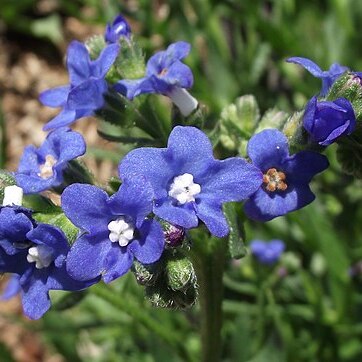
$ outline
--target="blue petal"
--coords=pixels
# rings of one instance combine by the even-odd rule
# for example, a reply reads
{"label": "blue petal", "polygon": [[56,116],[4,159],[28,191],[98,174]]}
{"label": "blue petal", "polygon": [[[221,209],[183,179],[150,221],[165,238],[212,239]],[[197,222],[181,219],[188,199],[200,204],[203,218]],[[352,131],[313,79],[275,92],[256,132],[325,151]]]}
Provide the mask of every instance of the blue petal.
{"label": "blue petal", "polygon": [[281,163],[289,154],[288,146],[288,142],[286,136],[281,132],[275,129],[267,129],[255,135],[250,139],[247,147],[247,151],[248,155],[255,165],[263,171],[267,170],[272,167],[278,167]]}
{"label": "blue petal", "polygon": [[34,145],[30,145],[25,147],[19,163],[18,170],[19,173],[35,173],[35,174],[39,173],[39,159],[37,153],[37,149]]}
{"label": "blue petal", "polygon": [[154,209],[154,213],[159,217],[173,224],[187,228],[193,228],[198,226],[198,219],[194,207],[194,203],[187,203],[183,205],[176,205],[171,198],[166,198],[164,199],[159,199],[155,201]]}
{"label": "blue petal", "polygon": [[4,207],[0,209],[0,246],[4,247],[4,241],[7,241],[9,244],[7,249],[7,253],[12,254],[16,253],[18,249],[14,246],[11,246],[11,244],[16,243],[22,243],[27,242],[27,233],[33,229],[33,224],[27,215],[21,212],[17,212],[11,207]]}
{"label": "blue petal", "polygon": [[82,281],[76,280],[70,277],[66,269],[65,264],[60,267],[54,267],[51,273],[48,277],[46,285],[48,289],[55,290],[78,291],[86,288],[94,284],[100,280],[100,277],[86,281]]}
{"label": "blue petal", "polygon": [[25,315],[32,319],[38,319],[42,317],[46,311],[50,308],[51,304],[46,283],[46,279],[44,276],[39,278],[33,276],[27,283],[26,285],[23,285],[22,302]]}
{"label": "blue petal", "polygon": [[1,247],[0,250],[0,273],[12,273],[20,275],[30,272],[33,268],[28,262],[26,258],[27,256],[27,250],[21,249],[23,250],[18,250],[17,254],[12,255],[8,255]]}
{"label": "blue petal", "polygon": [[91,76],[90,71],[90,59],[88,51],[83,43],[76,41],[72,41],[68,47],[67,58],[67,66],[69,74],[70,80],[71,85],[75,86],[85,81]]}
{"label": "blue petal", "polygon": [[207,200],[205,199],[197,205],[196,209],[198,217],[204,222],[206,226],[212,234],[218,237],[222,237],[226,236],[229,232],[229,226],[222,211],[221,204],[213,200]]}
{"label": "blue petal", "polygon": [[90,79],[81,83],[77,86],[72,89],[69,94],[67,104],[68,109],[72,110],[83,109],[100,109],[104,104],[104,93],[106,93],[108,88],[106,80],[100,79]]}
{"label": "blue petal", "polygon": [[141,236],[140,240],[133,240],[129,246],[128,245],[128,250],[133,254],[138,261],[144,264],[148,264],[153,263],[160,259],[163,252],[165,243],[164,238],[164,234],[161,226],[158,222],[153,219],[145,221],[142,226],[138,230]]}
{"label": "blue petal", "polygon": [[173,172],[170,167],[165,156],[165,149],[159,148],[139,148],[130,152],[124,157],[119,166],[119,174],[121,179],[125,179],[130,177],[134,177],[134,175],[144,175],[151,184],[155,193],[155,198],[167,197],[167,191],[166,189],[173,175]]}
{"label": "blue petal", "polygon": [[45,190],[48,190],[53,187],[59,186],[62,182],[62,176],[57,174],[55,171],[52,176],[45,179],[42,178],[36,174],[30,174],[23,172],[25,173],[16,173],[15,178],[16,176],[16,181],[18,186],[22,188],[25,194],[33,194],[38,193]]}
{"label": "blue petal", "polygon": [[186,57],[189,53],[191,49],[191,45],[188,43],[183,41],[179,41],[172,44],[167,48],[166,52],[168,57],[175,59],[181,60]]}
{"label": "blue petal", "polygon": [[122,80],[117,83],[113,86],[116,91],[123,95],[127,97],[128,99],[133,100],[133,98],[141,94],[151,93],[155,93],[157,91],[154,87],[154,82],[152,82],[152,79],[146,78],[140,78],[142,79],[134,80]]}
{"label": "blue petal", "polygon": [[284,169],[287,175],[287,183],[298,184],[307,184],[310,182],[314,175],[323,171],[328,168],[329,164],[327,157],[316,152],[308,151],[301,151],[291,157],[286,161],[284,165]]}
{"label": "blue petal", "polygon": [[297,64],[301,66],[311,73],[312,75],[316,77],[321,78],[323,74],[323,72],[319,66],[315,63],[309,59],[301,57],[292,57],[285,60],[288,62]]}
{"label": "blue petal", "polygon": [[107,226],[112,216],[110,209],[107,203],[108,196],[106,192],[94,186],[86,184],[76,184],[69,185],[63,192],[62,197],[62,208],[66,216],[77,226],[91,233],[101,231],[107,230]]}
{"label": "blue petal", "polygon": [[115,279],[127,273],[130,269],[132,265],[133,261],[133,255],[124,247],[120,247],[118,243],[112,243],[112,247],[107,255],[104,263],[105,265],[105,270],[103,273],[103,278],[104,282],[109,283]]}
{"label": "blue petal", "polygon": [[108,237],[109,233],[108,230],[95,234],[86,234],[77,239],[75,243],[72,246],[67,258],[66,263],[67,271],[72,278],[82,281],[88,281],[98,277],[106,271],[106,266],[105,262],[108,254],[112,248],[112,243]]}
{"label": "blue petal", "polygon": [[290,187],[287,192],[279,193],[268,193],[261,188],[248,200],[246,202],[244,206],[244,211],[249,218],[259,221],[268,221],[278,216],[284,215],[292,211],[299,209],[312,202],[315,197],[308,185],[299,185],[294,188]]}
{"label": "blue petal", "polygon": [[102,51],[97,59],[97,60],[91,62],[91,75],[97,78],[104,78],[116,59],[118,55],[120,48],[121,47],[117,44],[113,44],[106,46]]}
{"label": "blue petal", "polygon": [[220,203],[232,201],[239,201],[244,200],[254,193],[260,186],[263,180],[263,176],[259,169],[245,161],[244,159],[235,157],[220,161],[216,159],[204,177],[200,179],[201,189],[200,199],[207,198],[213,198]]}
{"label": "blue petal", "polygon": [[72,123],[77,119],[75,110],[63,109],[60,113],[46,124],[43,128],[44,131],[48,131],[53,129],[58,128],[65,126],[66,126]]}
{"label": "blue petal", "polygon": [[212,145],[207,136],[200,130],[194,127],[189,127],[177,126],[172,131],[169,137],[167,152],[167,156],[170,161],[169,162],[176,173],[175,176],[181,175],[184,173],[189,173],[196,177],[197,175],[201,175],[205,173],[214,161]]}
{"label": "blue petal", "polygon": [[175,85],[182,88],[191,88],[193,84],[194,78],[193,80],[193,75],[191,69],[186,65],[179,61],[176,61],[169,67],[167,73],[165,73],[165,76],[161,77],[163,80],[172,85]]}
{"label": "blue petal", "polygon": [[54,253],[57,257],[63,256],[63,260],[64,259],[69,249],[69,245],[65,235],[60,229],[54,226],[46,224],[38,224],[36,228],[35,228],[27,234],[27,238],[36,244],[45,244],[53,249]]}
{"label": "blue petal", "polygon": [[39,99],[42,104],[51,107],[59,107],[63,106],[66,102],[70,88],[69,84],[65,86],[62,86],[50,89],[45,91],[40,94]]}
{"label": "blue petal", "polygon": [[109,199],[109,207],[114,215],[126,215],[131,216],[137,228],[141,226],[147,215],[152,211],[154,194],[151,186],[147,180],[142,176],[137,176],[139,177],[126,178],[123,182],[119,190]]}
{"label": "blue petal", "polygon": [[86,145],[85,141],[83,137],[80,133],[73,131],[69,129],[60,129],[49,134],[48,139],[52,149],[56,151],[56,156],[58,160],[58,163],[60,163],[72,160],[84,154],[86,150]]}

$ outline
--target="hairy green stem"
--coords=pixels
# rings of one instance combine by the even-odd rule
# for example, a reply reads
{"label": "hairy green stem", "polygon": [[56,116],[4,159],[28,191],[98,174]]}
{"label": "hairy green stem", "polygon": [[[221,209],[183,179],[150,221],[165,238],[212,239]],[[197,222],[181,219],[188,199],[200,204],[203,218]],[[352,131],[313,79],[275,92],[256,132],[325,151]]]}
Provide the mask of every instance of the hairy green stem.
{"label": "hairy green stem", "polygon": [[193,246],[190,253],[196,273],[199,286],[200,319],[200,323],[202,350],[202,361],[209,362],[215,362],[220,361],[221,357],[222,341],[221,337],[222,317],[223,281],[222,280],[226,257],[227,243],[227,239],[220,239],[212,238],[208,239],[202,238],[195,238]]}

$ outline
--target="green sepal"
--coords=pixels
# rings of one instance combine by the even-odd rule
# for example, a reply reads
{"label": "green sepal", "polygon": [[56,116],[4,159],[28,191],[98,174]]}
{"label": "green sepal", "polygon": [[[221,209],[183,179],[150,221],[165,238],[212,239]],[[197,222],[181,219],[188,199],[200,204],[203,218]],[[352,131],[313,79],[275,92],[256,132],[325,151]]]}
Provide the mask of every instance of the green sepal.
{"label": "green sepal", "polygon": [[272,108],[272,109],[267,110],[263,115],[261,119],[256,128],[254,133],[258,133],[266,129],[275,128],[281,130],[282,130],[286,123],[289,117],[289,114],[276,108]]}
{"label": "green sepal", "polygon": [[0,204],[1,206],[4,196],[4,191],[5,187],[10,186],[16,185],[16,181],[13,175],[9,172],[4,170],[0,170]]}
{"label": "green sepal", "polygon": [[352,175],[358,179],[362,179],[362,125],[358,123],[356,129],[351,136],[347,136],[342,138],[338,141],[339,146],[337,150],[337,159],[341,165],[343,171],[347,174]]}
{"label": "green sepal", "polygon": [[59,300],[52,304],[52,310],[57,311],[62,311],[67,310],[75,306],[81,302],[88,294],[88,290],[84,290],[82,291],[77,291],[69,293],[68,293],[60,298]]}
{"label": "green sepal", "polygon": [[205,108],[203,105],[198,104],[197,108],[189,115],[187,116],[183,116],[178,107],[174,105],[173,104],[171,115],[172,123],[172,127],[174,127],[178,125],[185,126],[191,126],[196,127],[202,130],[204,126],[206,113]]}
{"label": "green sepal", "polygon": [[245,232],[243,220],[242,206],[238,203],[231,202],[223,204],[223,211],[229,225],[228,247],[231,258],[239,259],[245,256],[247,252],[246,247],[244,243],[245,237]]}
{"label": "green sepal", "polygon": [[94,60],[98,58],[101,52],[106,46],[107,45],[103,36],[101,35],[95,35],[90,38],[86,40],[85,44],[88,50],[89,50],[90,57],[93,61]]}
{"label": "green sepal", "polygon": [[234,103],[227,106],[222,110],[219,121],[220,127],[220,142],[225,148],[231,151],[235,151],[239,149],[242,141],[249,140],[260,118],[260,111],[255,97],[251,95],[245,95],[238,98]]}
{"label": "green sepal", "polygon": [[304,110],[299,112],[295,112],[292,116],[288,118],[282,130],[287,137],[291,152],[292,153],[305,149],[308,144],[308,135],[306,131],[303,126],[303,120]]}
{"label": "green sepal", "polygon": [[353,107],[357,121],[362,121],[362,88],[360,78],[356,75],[352,73],[347,72],[334,82],[328,94],[326,99],[330,101],[343,97],[350,101]]}

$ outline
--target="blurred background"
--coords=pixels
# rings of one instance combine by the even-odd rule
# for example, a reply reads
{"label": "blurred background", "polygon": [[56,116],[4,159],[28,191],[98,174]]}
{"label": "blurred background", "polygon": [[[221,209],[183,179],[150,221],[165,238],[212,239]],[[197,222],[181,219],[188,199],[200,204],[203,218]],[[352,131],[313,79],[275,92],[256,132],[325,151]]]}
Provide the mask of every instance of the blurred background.
{"label": "blurred background", "polygon": [[[146,59],[157,50],[166,48],[172,41],[183,40],[192,43],[192,50],[186,61],[193,70],[195,81],[192,94],[207,106],[210,120],[217,121],[223,108],[242,95],[255,94],[261,113],[275,107],[286,112],[301,109],[311,96],[319,92],[320,82],[298,66],[286,63],[285,59],[291,56],[302,56],[312,59],[325,71],[334,61],[362,72],[362,2],[358,0],[187,0],[183,1],[139,0],[120,1],[110,0],[0,0],[0,167],[15,171],[25,144],[40,144],[45,137],[42,126],[58,112],[42,106],[38,101],[39,92],[68,82],[64,61],[67,46],[72,39],[83,41],[95,34],[102,34],[106,23],[120,12],[126,17],[145,51]],[[225,276],[224,329],[223,361],[277,362],[287,361],[362,361],[362,208],[362,182],[342,173],[335,157],[335,150],[332,145],[327,152],[332,166],[312,186],[318,196],[316,201],[304,209],[265,224],[247,223],[247,244],[253,239],[282,239],[286,244],[286,251],[277,263],[268,266],[260,264],[249,254],[244,259],[230,263]],[[198,361],[200,354],[197,307],[186,312],[153,309],[144,301],[142,289],[136,285],[133,275],[129,275],[111,285],[138,312],[131,315],[120,304],[113,307],[94,295],[85,296],[77,306],[62,312],[52,310],[39,322],[30,322],[23,317],[18,299],[0,303],[0,361],[108,361]],[[85,161],[101,182],[116,174],[116,166],[124,149],[99,138],[96,121],[92,118],[76,122],[74,128],[83,134],[89,144]],[[147,317],[161,325],[172,338],[167,340],[147,327]],[[54,293],[55,301],[59,297],[60,293]]]}

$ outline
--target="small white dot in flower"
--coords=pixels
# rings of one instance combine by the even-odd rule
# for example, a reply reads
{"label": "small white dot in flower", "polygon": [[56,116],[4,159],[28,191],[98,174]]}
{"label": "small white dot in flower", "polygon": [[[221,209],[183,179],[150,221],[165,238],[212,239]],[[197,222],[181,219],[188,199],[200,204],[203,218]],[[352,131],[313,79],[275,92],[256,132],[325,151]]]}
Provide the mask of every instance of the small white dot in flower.
{"label": "small white dot in flower", "polygon": [[190,173],[185,173],[174,178],[169,190],[168,195],[176,199],[182,205],[188,202],[195,201],[195,197],[194,196],[198,195],[201,191],[201,186],[198,184],[193,182],[193,175],[189,174]]}
{"label": "small white dot in flower", "polygon": [[48,267],[52,262],[53,260],[53,250],[49,246],[43,245],[38,245],[30,248],[29,248],[27,257],[27,261],[30,263],[35,262],[36,269],[40,269]]}
{"label": "small white dot in flower", "polygon": [[120,246],[127,246],[134,236],[134,231],[135,229],[133,223],[123,216],[121,216],[115,220],[111,221],[108,225],[108,230],[110,231],[109,238],[111,242],[118,242]]}

